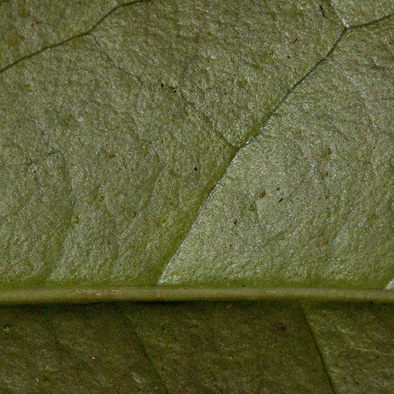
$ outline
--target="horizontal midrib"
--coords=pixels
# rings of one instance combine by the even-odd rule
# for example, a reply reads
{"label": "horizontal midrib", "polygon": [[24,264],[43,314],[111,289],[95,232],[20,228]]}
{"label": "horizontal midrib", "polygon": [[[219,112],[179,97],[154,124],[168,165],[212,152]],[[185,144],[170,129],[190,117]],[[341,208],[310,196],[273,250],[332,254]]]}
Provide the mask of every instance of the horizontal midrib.
{"label": "horizontal midrib", "polygon": [[339,289],[309,288],[273,288],[239,287],[214,288],[198,287],[136,286],[132,287],[101,287],[90,288],[86,287],[60,288],[21,289],[11,290],[0,290],[0,305],[47,303],[85,303],[119,301],[166,302],[193,301],[248,301],[271,300],[299,300],[322,301],[363,302],[388,303],[394,302],[394,291],[390,290],[368,289]]}

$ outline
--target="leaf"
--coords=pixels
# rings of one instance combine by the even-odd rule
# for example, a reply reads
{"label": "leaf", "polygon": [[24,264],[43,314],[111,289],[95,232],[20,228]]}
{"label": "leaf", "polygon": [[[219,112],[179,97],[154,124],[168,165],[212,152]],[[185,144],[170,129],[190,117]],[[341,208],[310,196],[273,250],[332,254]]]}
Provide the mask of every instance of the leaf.
{"label": "leaf", "polygon": [[[237,299],[243,302],[7,306],[0,308],[1,343],[0,382],[1,393],[156,393],[326,393],[393,393],[393,305],[302,302],[293,299],[321,299],[393,301],[392,292],[377,289],[393,287],[391,263],[393,250],[392,69],[392,2],[342,1],[263,2],[121,1],[0,1],[0,303],[21,303],[137,299],[150,300]],[[282,301],[248,302],[244,301],[271,297]]]}
{"label": "leaf", "polygon": [[390,50],[389,37],[393,38],[392,19],[367,28],[348,31],[338,43],[330,57],[330,61],[322,63],[309,78],[302,82],[272,115],[259,134],[239,151],[210,196],[195,224],[162,276],[160,283],[193,283],[250,284],[260,286],[298,286],[327,287],[384,288],[393,277],[394,239],[394,156],[390,98],[394,95],[394,75],[390,70],[394,58]]}
{"label": "leaf", "polygon": [[381,305],[332,303],[326,304],[301,304],[297,302],[217,303],[133,304],[129,303],[82,305],[4,307],[0,309],[0,336],[2,347],[0,362],[0,388],[2,393],[126,393],[314,393],[393,393],[393,305]]}
{"label": "leaf", "polygon": [[375,23],[375,21],[380,20],[389,16],[394,13],[394,5],[392,1],[388,0],[383,0],[373,3],[366,0],[363,0],[355,2],[351,0],[334,0],[330,3],[334,6],[337,13],[341,18],[345,26],[350,26],[355,27],[372,23]]}
{"label": "leaf", "polygon": [[[58,3],[3,2],[0,7],[1,26],[0,91],[1,126],[0,131],[0,177],[3,187],[0,192],[0,285],[3,290],[20,289],[19,293],[2,292],[1,299],[29,300],[67,299],[72,293],[60,289],[78,286],[108,288],[106,297],[119,286],[151,286],[151,300],[157,284],[191,286],[246,286],[292,288],[301,288],[382,289],[393,279],[393,144],[391,100],[393,85],[391,41],[393,37],[391,11],[382,2],[368,20],[369,3],[349,12],[350,3],[332,6],[329,2],[306,1],[294,3],[245,1],[240,2],[145,1],[123,2],[61,2],[61,17],[54,15]],[[37,288],[48,288],[34,299]]]}

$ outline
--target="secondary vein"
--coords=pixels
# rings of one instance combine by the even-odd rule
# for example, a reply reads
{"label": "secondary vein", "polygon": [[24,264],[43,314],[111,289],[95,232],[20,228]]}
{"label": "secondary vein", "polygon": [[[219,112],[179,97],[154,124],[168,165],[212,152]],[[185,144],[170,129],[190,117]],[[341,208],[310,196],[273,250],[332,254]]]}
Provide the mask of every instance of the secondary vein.
{"label": "secondary vein", "polygon": [[153,0],[133,0],[135,1],[128,2],[117,6],[112,9],[103,16],[89,29],[83,32],[79,33],[60,42],[49,45],[44,47],[40,49],[35,52],[23,56],[11,63],[7,65],[0,69],[0,74],[1,74],[19,63],[23,61],[31,58],[43,52],[63,45],[71,41],[88,35],[95,29],[105,20],[115,12],[120,9],[140,3],[145,3]]}
{"label": "secondary vein", "polygon": [[260,135],[261,135],[272,117],[279,109],[293,91],[301,84],[323,63],[328,60],[337,47],[339,43],[349,29],[345,27],[326,55],[319,60],[312,68],[290,87],[279,102],[275,106],[268,115],[259,130],[242,145],[236,150],[235,150],[228,163],[214,187],[212,188],[207,197],[203,202],[197,214],[196,218],[179,244],[176,250],[164,267],[162,272],[156,284],[159,284],[167,269],[181,248],[192,228],[198,223],[204,209],[212,197],[225,175],[229,167],[238,153]]}
{"label": "secondary vein", "polygon": [[307,326],[310,333],[314,342],[315,346],[322,364],[323,370],[326,373],[328,381],[329,384],[333,394],[338,394],[337,390],[336,390],[330,374],[327,368],[327,366],[323,355],[320,348],[314,332],[310,324],[303,306],[302,302],[299,302],[300,305],[300,309]]}

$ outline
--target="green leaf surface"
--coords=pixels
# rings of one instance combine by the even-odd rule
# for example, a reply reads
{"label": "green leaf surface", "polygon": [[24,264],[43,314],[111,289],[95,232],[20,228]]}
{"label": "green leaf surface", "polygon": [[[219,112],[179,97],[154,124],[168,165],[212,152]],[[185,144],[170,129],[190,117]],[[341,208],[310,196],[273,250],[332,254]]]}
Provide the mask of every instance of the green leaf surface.
{"label": "green leaf surface", "polygon": [[394,276],[394,155],[391,99],[394,95],[394,83],[392,43],[394,39],[393,21],[389,20],[373,26],[348,32],[337,45],[328,62],[322,63],[282,104],[265,125],[260,134],[239,151],[211,195],[195,224],[160,279],[160,283],[219,283],[285,286],[309,286],[372,288],[385,287]]}
{"label": "green leaf surface", "polygon": [[342,20],[343,24],[348,27],[350,26],[355,27],[369,24],[381,19],[388,17],[394,13],[394,2],[391,0],[381,0],[373,2],[366,0],[360,0],[356,1],[352,0],[332,0],[331,3]]}
{"label": "green leaf surface", "polygon": [[178,303],[142,304],[116,303],[84,305],[0,307],[0,338],[1,342],[0,371],[0,392],[5,393],[152,393],[188,394],[199,393],[273,393],[277,394],[320,393],[392,393],[394,389],[394,336],[393,305],[353,304],[339,303],[259,302],[201,303]]}
{"label": "green leaf surface", "polygon": [[394,216],[393,83],[394,4],[391,0],[367,1],[214,1],[40,1],[2,0],[0,4],[0,303],[90,302],[100,300],[234,300],[229,302],[67,304],[0,307],[0,393],[339,393],[392,393],[394,377],[393,304],[320,302],[325,300],[393,302]]}
{"label": "green leaf surface", "polygon": [[[244,287],[296,289],[350,289],[353,299],[360,289],[384,289],[394,277],[394,230],[393,69],[393,34],[392,3],[377,2],[373,10],[370,3],[314,1],[290,2],[274,1],[150,1],[36,2],[10,1],[0,2],[0,285],[3,290],[20,289],[20,301],[48,300],[45,296],[29,297],[29,289],[46,288],[54,290],[53,300],[62,300],[59,290],[77,286],[104,288],[151,286],[153,300],[157,285],[192,287]],[[125,298],[136,298],[134,289]]]}

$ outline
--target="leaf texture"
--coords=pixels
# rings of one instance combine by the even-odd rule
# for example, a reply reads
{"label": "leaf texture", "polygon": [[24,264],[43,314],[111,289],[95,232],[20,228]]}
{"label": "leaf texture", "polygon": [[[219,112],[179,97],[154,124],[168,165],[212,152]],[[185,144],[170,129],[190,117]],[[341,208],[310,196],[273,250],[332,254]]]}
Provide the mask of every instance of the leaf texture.
{"label": "leaf texture", "polygon": [[0,129],[0,285],[2,289],[63,288],[71,286],[243,286],[305,288],[382,289],[393,279],[393,140],[391,99],[393,95],[392,9],[381,1],[373,13],[368,4],[307,1],[299,2],[227,2],[153,1],[53,3],[7,1],[0,4],[0,111],[2,122]]}
{"label": "leaf texture", "polygon": [[2,352],[0,358],[0,388],[2,393],[126,393],[138,394],[145,393],[279,393],[393,393],[393,305],[331,303],[267,302],[248,303],[244,302],[220,303],[195,303],[170,303],[148,304],[116,303],[83,305],[1,307],[0,314]]}

